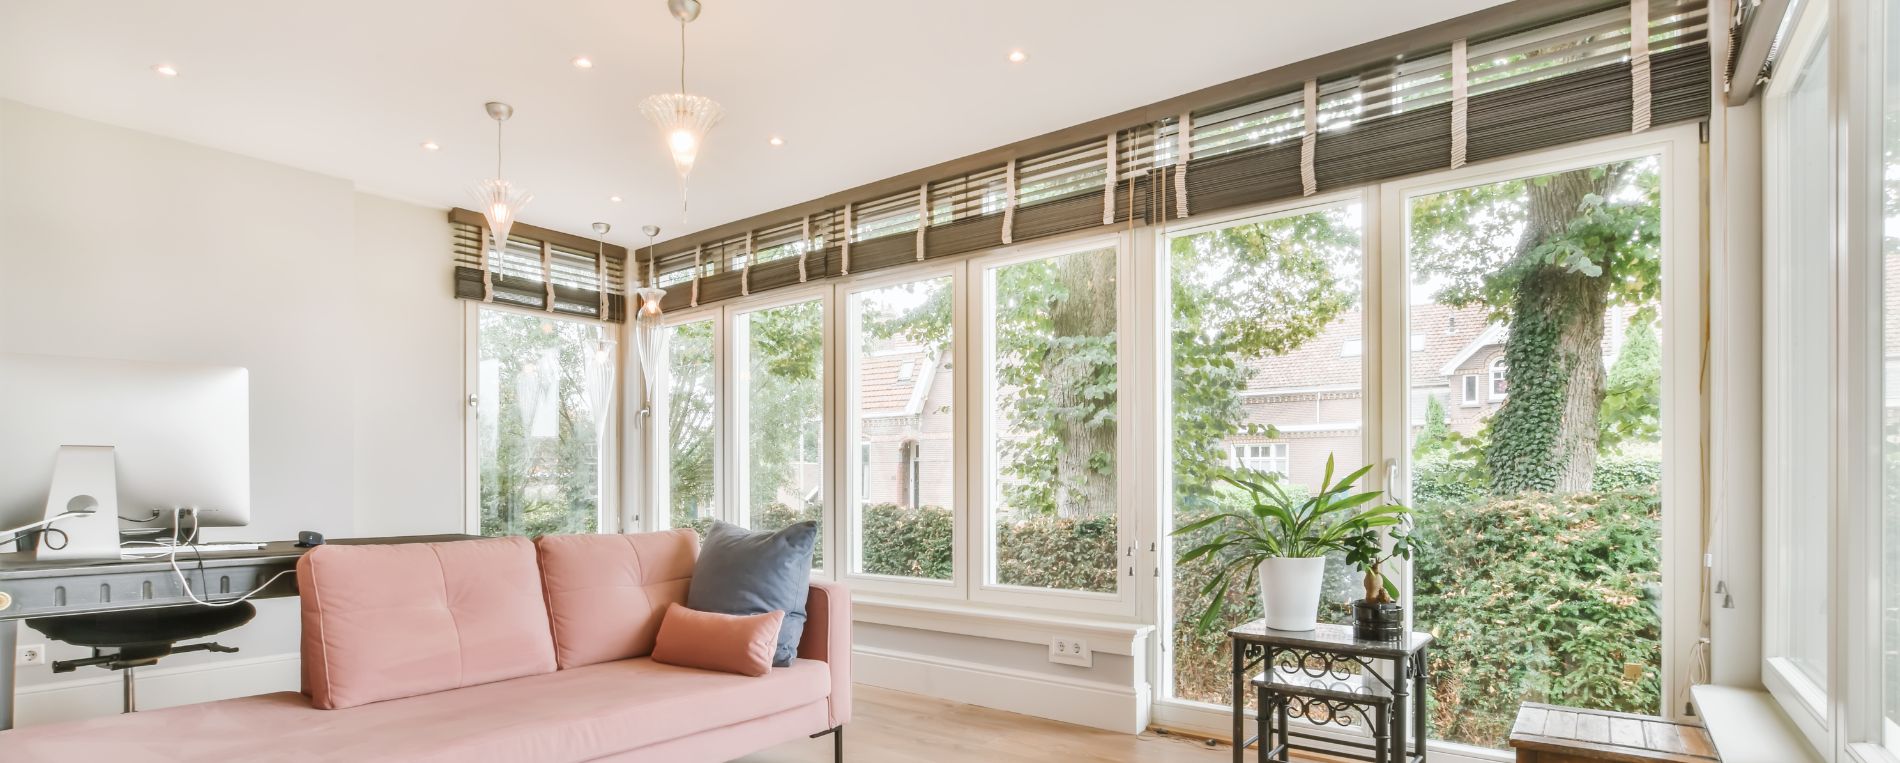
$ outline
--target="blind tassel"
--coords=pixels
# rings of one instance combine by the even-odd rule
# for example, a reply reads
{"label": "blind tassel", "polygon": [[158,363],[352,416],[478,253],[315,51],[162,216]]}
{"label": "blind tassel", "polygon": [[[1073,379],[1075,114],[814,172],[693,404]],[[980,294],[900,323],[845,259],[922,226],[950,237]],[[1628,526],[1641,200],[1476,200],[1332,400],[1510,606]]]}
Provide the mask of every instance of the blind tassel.
{"label": "blind tassel", "polygon": [[798,277],[799,283],[806,283],[808,279],[807,266],[807,257],[812,246],[811,215],[804,215],[802,232],[803,236],[803,245],[799,253],[798,266]]}
{"label": "blind tassel", "polygon": [[1013,243],[1013,226],[1016,202],[1016,161],[1013,157],[1006,165],[1004,210],[1001,231],[1001,241],[1004,245]]}
{"label": "blind tassel", "polygon": [[1651,125],[1651,105],[1648,0],[1631,0],[1631,30],[1630,49],[1633,105],[1632,118],[1632,133],[1639,133],[1647,130]]}
{"label": "blind tassel", "polygon": [[544,311],[553,312],[555,308],[555,298],[554,287],[551,275],[551,244],[544,240],[541,245],[541,261],[544,286]]}
{"label": "blind tassel", "polygon": [[745,246],[743,254],[744,262],[741,274],[741,296],[749,296],[749,275],[754,256],[753,248],[754,240],[754,235],[752,231],[748,231],[746,235]]}
{"label": "blind tassel", "polygon": [[1117,174],[1117,154],[1116,133],[1112,132],[1106,136],[1106,170],[1104,190],[1103,225],[1110,225],[1114,224],[1115,208],[1115,191],[1118,183]]}
{"label": "blind tassel", "polygon": [[696,245],[694,251],[693,279],[691,285],[689,307],[697,307],[699,303],[700,280],[703,272],[701,260],[703,251],[703,245]]}
{"label": "blind tassel", "polygon": [[1304,85],[1304,126],[1301,145],[1301,176],[1304,195],[1311,195],[1317,192],[1316,174],[1314,162],[1317,133],[1317,81],[1309,79]]}
{"label": "blind tassel", "polygon": [[919,189],[919,219],[916,234],[915,261],[921,262],[925,260],[926,254],[926,229],[930,223],[929,183],[922,183]]}
{"label": "blind tassel", "polygon": [[1191,139],[1192,131],[1191,114],[1184,111],[1179,118],[1177,136],[1177,158],[1174,176],[1177,218],[1186,218],[1189,214],[1186,182],[1188,165],[1191,152]]}
{"label": "blind tassel", "polygon": [[484,226],[480,229],[482,241],[479,247],[480,264],[482,275],[482,302],[493,302],[493,289],[492,274],[488,257],[488,253],[494,241],[491,231]]}
{"label": "blind tassel", "polygon": [[849,275],[850,269],[850,246],[852,238],[852,229],[853,205],[849,203],[844,206],[842,251],[841,258],[841,275]]}
{"label": "blind tassel", "polygon": [[1463,167],[1467,161],[1468,94],[1468,56],[1467,41],[1461,38],[1453,43],[1451,58],[1451,76],[1452,98],[1450,168]]}

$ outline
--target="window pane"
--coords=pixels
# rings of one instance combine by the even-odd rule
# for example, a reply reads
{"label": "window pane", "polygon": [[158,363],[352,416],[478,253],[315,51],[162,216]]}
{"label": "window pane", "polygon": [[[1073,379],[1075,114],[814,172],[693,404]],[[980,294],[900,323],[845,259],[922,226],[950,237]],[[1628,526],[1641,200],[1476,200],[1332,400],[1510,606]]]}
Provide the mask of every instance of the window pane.
{"label": "window pane", "polygon": [[1111,593],[1117,590],[1116,418],[1117,414],[1117,252],[1112,247],[991,268],[986,273],[994,310],[989,317],[991,395],[989,459],[994,562],[991,581],[1003,584]]}
{"label": "window pane", "polygon": [[714,323],[710,319],[674,326],[667,329],[668,384],[666,394],[669,453],[669,518],[671,527],[692,527],[703,531],[715,512],[715,442],[717,418],[714,369]]}
{"label": "window pane", "polygon": [[[1294,497],[1303,499],[1319,487],[1328,457],[1334,457],[1342,475],[1363,465],[1362,221],[1359,205],[1345,205],[1174,237],[1169,242],[1171,306],[1173,527],[1184,525],[1220,509],[1244,510],[1252,504],[1218,479],[1235,469],[1274,474]],[[1171,613],[1172,697],[1227,705],[1232,689],[1225,631],[1262,615],[1257,592],[1242,574],[1221,592],[1227,610],[1219,628],[1203,633],[1195,627],[1208,602],[1200,591],[1218,575],[1218,563],[1200,560],[1173,565]],[[1348,622],[1355,576],[1341,556],[1329,557],[1320,618],[1324,622]],[[1170,539],[1176,558],[1210,539],[1210,530]]]}
{"label": "window pane", "polygon": [[[800,521],[821,521],[824,479],[822,429],[816,425],[823,417],[823,309],[821,301],[813,300],[741,315],[736,322],[734,343],[741,353],[737,368],[742,369],[742,411],[738,445],[745,454],[741,468],[745,485],[740,495],[749,527],[773,531]],[[814,567],[822,567],[822,547],[814,553]]]}
{"label": "window pane", "polygon": [[850,296],[854,359],[851,420],[860,446],[853,529],[857,544],[856,573],[948,580],[952,577],[953,409],[954,380],[951,350],[952,280],[946,277],[861,292]]}
{"label": "window pane", "polygon": [[1823,40],[1793,73],[1797,77],[1788,94],[1769,102],[1782,116],[1780,177],[1786,184],[1786,206],[1774,211],[1780,229],[1769,246],[1781,269],[1768,288],[1780,290],[1764,325],[1776,327],[1778,340],[1770,340],[1770,368],[1784,368],[1786,375],[1772,374],[1765,393],[1768,410],[1768,464],[1779,464],[1764,506],[1772,520],[1780,523],[1785,573],[1778,584],[1784,606],[1775,625],[1782,647],[1768,656],[1787,659],[1818,687],[1826,688],[1829,593],[1829,531],[1826,477],[1830,473],[1832,432],[1828,416],[1815,414],[1831,410],[1832,329],[1834,308],[1831,255],[1833,238],[1831,136],[1828,105],[1827,45]]}
{"label": "window pane", "polygon": [[[1502,748],[1521,701],[1654,714],[1661,710],[1660,526],[1661,502],[1661,265],[1659,161],[1646,158],[1414,197],[1408,204],[1409,321],[1423,341],[1408,352],[1411,494],[1422,549],[1414,568],[1414,615],[1417,626],[1434,634],[1431,723],[1435,737]],[[1462,385],[1465,406],[1448,406],[1454,379]],[[1486,378],[1485,394],[1475,394],[1473,379]]]}
{"label": "window pane", "polygon": [[608,415],[612,397],[613,346],[599,325],[486,308],[480,311],[477,409],[481,490],[481,533],[488,535],[538,535],[595,532],[598,528],[601,493],[601,433],[610,430]]}

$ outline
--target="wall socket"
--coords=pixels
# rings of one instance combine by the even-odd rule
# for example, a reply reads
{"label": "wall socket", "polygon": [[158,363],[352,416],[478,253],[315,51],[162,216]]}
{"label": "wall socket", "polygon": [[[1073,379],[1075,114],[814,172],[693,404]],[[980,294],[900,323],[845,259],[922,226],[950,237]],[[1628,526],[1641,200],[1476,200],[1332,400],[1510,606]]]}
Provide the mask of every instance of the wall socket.
{"label": "wall socket", "polygon": [[1051,638],[1048,658],[1051,662],[1086,667],[1092,667],[1092,653],[1084,639],[1056,636]]}
{"label": "wall socket", "polygon": [[42,665],[46,663],[46,646],[41,644],[18,646],[16,660],[16,666]]}

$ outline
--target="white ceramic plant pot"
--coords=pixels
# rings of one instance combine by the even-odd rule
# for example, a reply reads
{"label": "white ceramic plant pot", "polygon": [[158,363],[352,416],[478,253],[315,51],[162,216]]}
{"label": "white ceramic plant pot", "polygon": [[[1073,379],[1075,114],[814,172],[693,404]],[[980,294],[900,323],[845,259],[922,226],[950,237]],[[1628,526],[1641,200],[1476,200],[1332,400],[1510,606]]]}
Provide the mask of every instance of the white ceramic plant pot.
{"label": "white ceramic plant pot", "polygon": [[1277,630],[1294,631],[1308,631],[1316,628],[1318,608],[1326,559],[1322,557],[1304,558],[1276,557],[1263,560],[1258,567],[1259,584],[1266,627]]}

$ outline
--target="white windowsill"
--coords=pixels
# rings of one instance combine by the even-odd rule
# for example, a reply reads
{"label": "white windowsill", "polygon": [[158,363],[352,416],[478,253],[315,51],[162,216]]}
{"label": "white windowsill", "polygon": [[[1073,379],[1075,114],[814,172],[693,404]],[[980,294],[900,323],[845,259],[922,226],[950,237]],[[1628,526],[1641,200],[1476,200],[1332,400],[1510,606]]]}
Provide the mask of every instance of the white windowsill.
{"label": "white windowsill", "polygon": [[1140,648],[1155,626],[1136,623],[1085,618],[1023,610],[854,592],[852,598],[852,621],[928,631],[1046,645],[1055,634],[1088,639],[1092,651],[1131,656],[1145,654]]}
{"label": "white windowsill", "polygon": [[1885,748],[1875,744],[1849,744],[1848,751],[1853,760],[1859,763],[1900,763],[1900,758]]}
{"label": "white windowsill", "polygon": [[1770,695],[1762,690],[1714,685],[1692,686],[1692,697],[1696,710],[1711,738],[1723,763],[1797,763],[1803,761],[1818,763],[1821,759],[1813,753],[1802,734]]}

